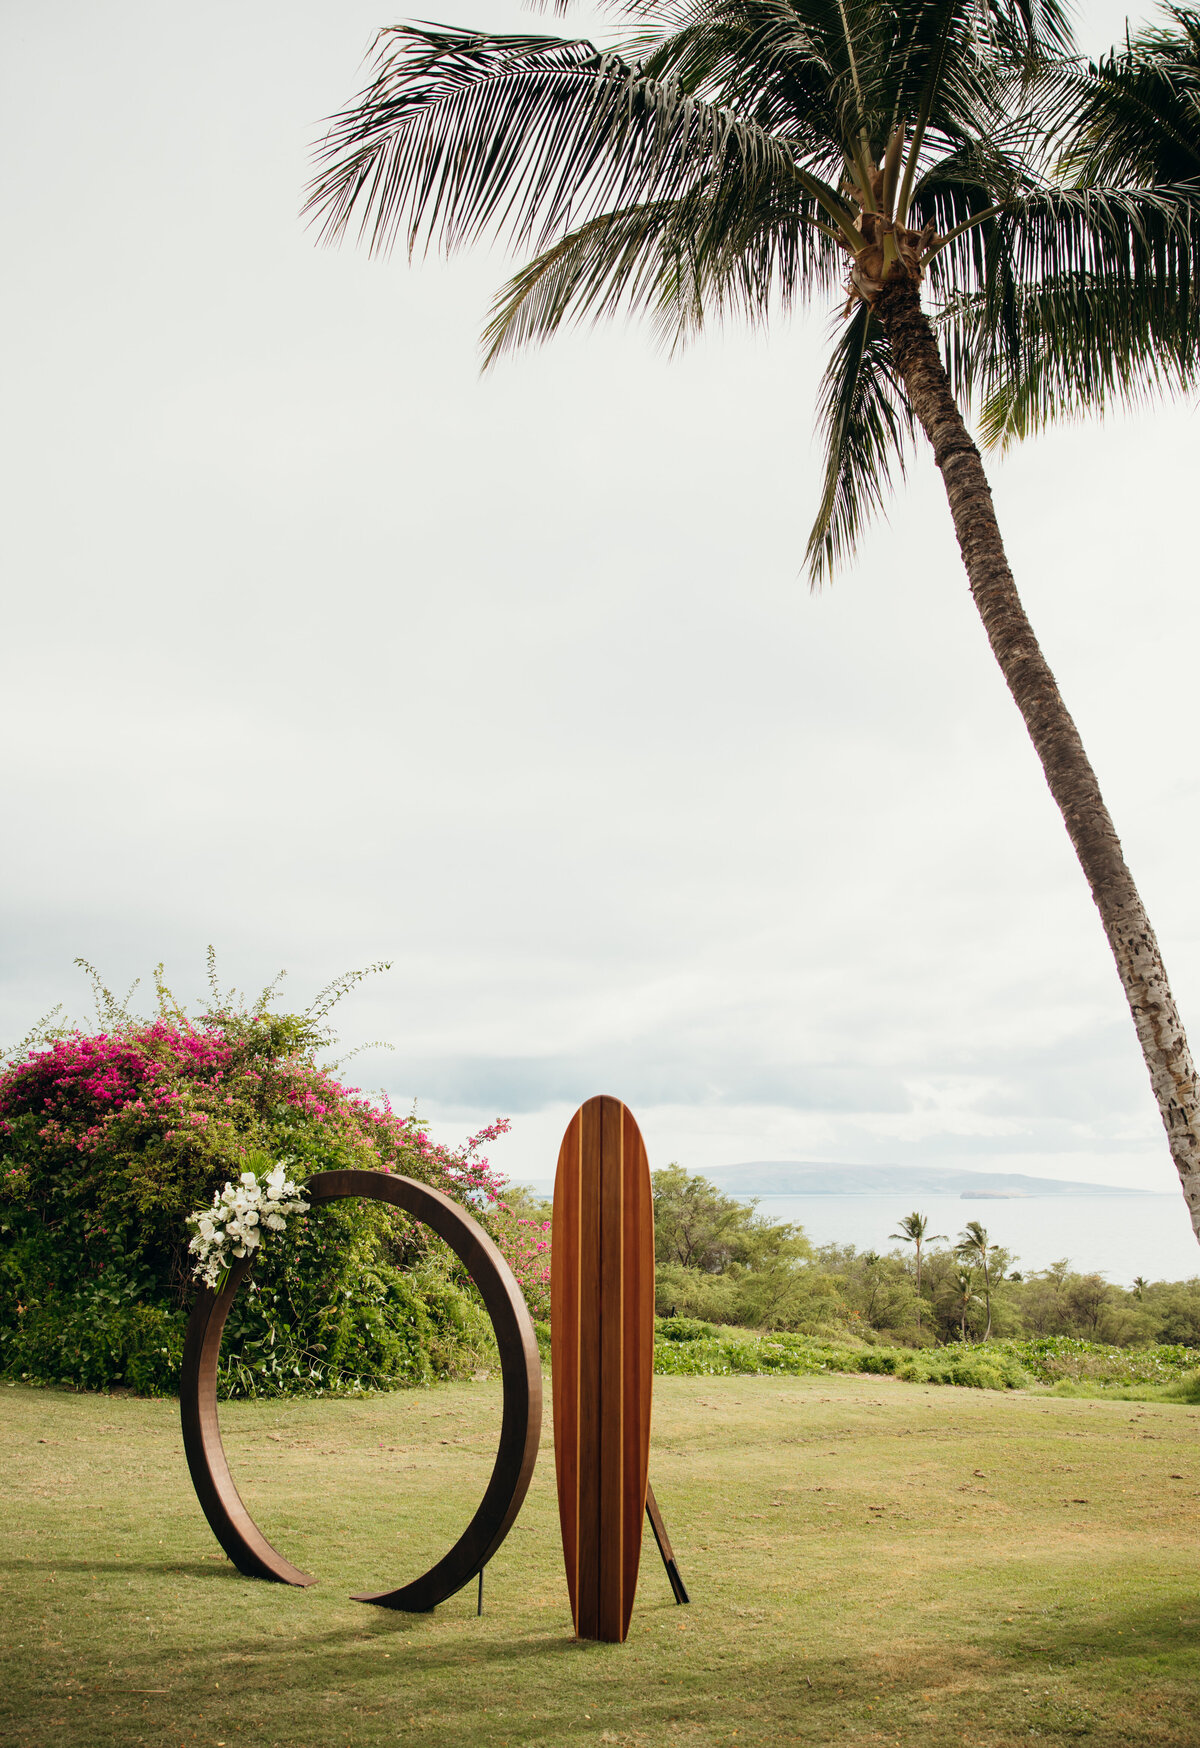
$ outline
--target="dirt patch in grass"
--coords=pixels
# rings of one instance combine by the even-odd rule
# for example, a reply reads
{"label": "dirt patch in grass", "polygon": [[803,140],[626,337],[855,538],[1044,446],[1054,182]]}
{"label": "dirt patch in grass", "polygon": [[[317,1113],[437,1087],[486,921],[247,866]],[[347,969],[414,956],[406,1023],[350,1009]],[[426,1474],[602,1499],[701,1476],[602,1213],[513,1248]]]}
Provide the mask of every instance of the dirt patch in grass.
{"label": "dirt patch in grass", "polygon": [[403,1616],[349,1602],[350,1591],[413,1576],[447,1547],[474,1509],[490,1466],[499,1419],[499,1388],[487,1382],[353,1401],[230,1404],[221,1413],[236,1476],[265,1533],[321,1582],[303,1593],[240,1578],[213,1542],[189,1487],[174,1403],[0,1388],[8,1503],[0,1560],[0,1601],[9,1672],[0,1697],[0,1735],[23,1748],[134,1748],[138,1745],[321,1748],[427,1741],[533,1748],[599,1743],[717,1745],[890,1742],[999,1748],[1032,1741],[1195,1746],[1200,1490],[1196,1408],[917,1387],[887,1379],[659,1378],[651,1471],[694,1602],[676,1609],[649,1537],[631,1636],[623,1648],[573,1643],[558,1542],[549,1426],[527,1507],[486,1575],[481,1620],[472,1587],[428,1616]]}

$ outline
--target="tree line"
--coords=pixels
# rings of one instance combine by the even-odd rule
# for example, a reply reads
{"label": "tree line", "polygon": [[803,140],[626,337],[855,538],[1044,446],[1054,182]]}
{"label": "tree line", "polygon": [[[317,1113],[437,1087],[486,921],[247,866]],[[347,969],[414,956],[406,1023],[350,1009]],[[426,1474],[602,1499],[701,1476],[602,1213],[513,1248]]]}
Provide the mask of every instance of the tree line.
{"label": "tree line", "polygon": [[767,1219],[754,1201],[742,1203],[676,1163],[653,1174],[658,1313],[724,1324],[834,1336],[850,1333],[912,1347],[1013,1336],[1067,1335],[1126,1347],[1174,1343],[1200,1348],[1200,1277],[1183,1282],[1137,1280],[1126,1290],[1095,1272],[1080,1272],[1065,1257],[1045,1269],[1025,1273],[978,1220],[967,1221],[959,1234],[932,1234],[927,1217],[917,1210],[898,1219],[894,1247],[885,1253],[844,1244],[813,1245],[798,1225]]}

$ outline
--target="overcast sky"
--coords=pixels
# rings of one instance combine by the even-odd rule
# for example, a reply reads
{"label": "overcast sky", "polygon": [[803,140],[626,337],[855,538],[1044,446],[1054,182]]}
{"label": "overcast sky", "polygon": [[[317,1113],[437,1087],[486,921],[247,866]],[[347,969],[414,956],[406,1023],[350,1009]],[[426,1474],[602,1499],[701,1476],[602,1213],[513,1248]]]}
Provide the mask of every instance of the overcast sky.
{"label": "overcast sky", "polygon": [[[813,596],[800,569],[819,484],[811,406],[833,309],[755,335],[731,328],[670,359],[634,324],[583,332],[480,378],[478,335],[507,262],[497,251],[416,264],[318,248],[297,213],[320,120],[355,92],[374,29],[402,19],[370,0],[212,0],[200,9],[153,0],[5,3],[0,78],[6,264],[3,280],[3,971],[0,1034],[11,1045],[56,1001],[87,1017],[79,954],[121,986],[162,960],[179,995],[199,995],[209,941],[227,980],[255,989],[284,966],[296,1006],[334,974],[380,958],[394,962],[340,1010],[346,1043],[385,1036],[396,1049],[359,1058],[349,1077],[419,1106],[447,1138],[503,1113],[515,1127],[494,1156],[516,1177],[548,1177],[569,1110],[597,1090],[621,1095],[641,1119],[655,1164],[674,1157],[696,1170],[743,1160],[935,1161],[1170,1189],[1175,1181],[1128,1014],[1086,886],[970,602],[939,483],[926,457],[845,576]],[[1196,682],[1196,413],[1191,403],[1056,433],[990,465],[1017,582],[1093,758],[1194,1034],[1200,1034]],[[441,0],[445,21],[494,29],[556,28],[498,0]],[[1123,30],[1123,8],[1088,5],[1080,35],[1096,51]]]}

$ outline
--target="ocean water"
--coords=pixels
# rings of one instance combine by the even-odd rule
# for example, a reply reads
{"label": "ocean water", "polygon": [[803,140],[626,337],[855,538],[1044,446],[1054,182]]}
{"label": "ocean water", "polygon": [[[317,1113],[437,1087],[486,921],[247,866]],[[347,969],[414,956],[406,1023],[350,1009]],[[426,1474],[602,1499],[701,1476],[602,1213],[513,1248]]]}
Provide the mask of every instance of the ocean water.
{"label": "ocean water", "polygon": [[799,1224],[813,1243],[852,1243],[859,1249],[891,1250],[899,1219],[915,1207],[930,1218],[930,1230],[956,1240],[968,1220],[980,1220],[994,1241],[1014,1251],[1014,1265],[1026,1272],[1045,1268],[1065,1255],[1079,1272],[1099,1272],[1116,1284],[1127,1286],[1139,1275],[1150,1281],[1185,1279],[1200,1275],[1200,1251],[1182,1195],[1134,1197],[1039,1197],[1005,1199],[922,1196],[905,1199],[892,1196],[774,1196],[759,1197],[760,1212],[771,1219]]}

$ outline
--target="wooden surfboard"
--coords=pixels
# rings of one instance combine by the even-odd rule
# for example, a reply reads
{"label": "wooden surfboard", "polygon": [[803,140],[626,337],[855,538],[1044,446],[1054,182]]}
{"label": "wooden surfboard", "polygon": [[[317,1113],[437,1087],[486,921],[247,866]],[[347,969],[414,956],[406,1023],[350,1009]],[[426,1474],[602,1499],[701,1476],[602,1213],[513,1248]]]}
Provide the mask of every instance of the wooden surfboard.
{"label": "wooden surfboard", "polygon": [[636,1589],[647,1491],[654,1334],[654,1242],[650,1176],[644,1143],[632,1114],[614,1097],[596,1097],[585,1103],[570,1121],[559,1153],[553,1205],[551,1299],[553,1413],[559,1510],[572,1613],[578,1637],[618,1642],[626,1638]]}

